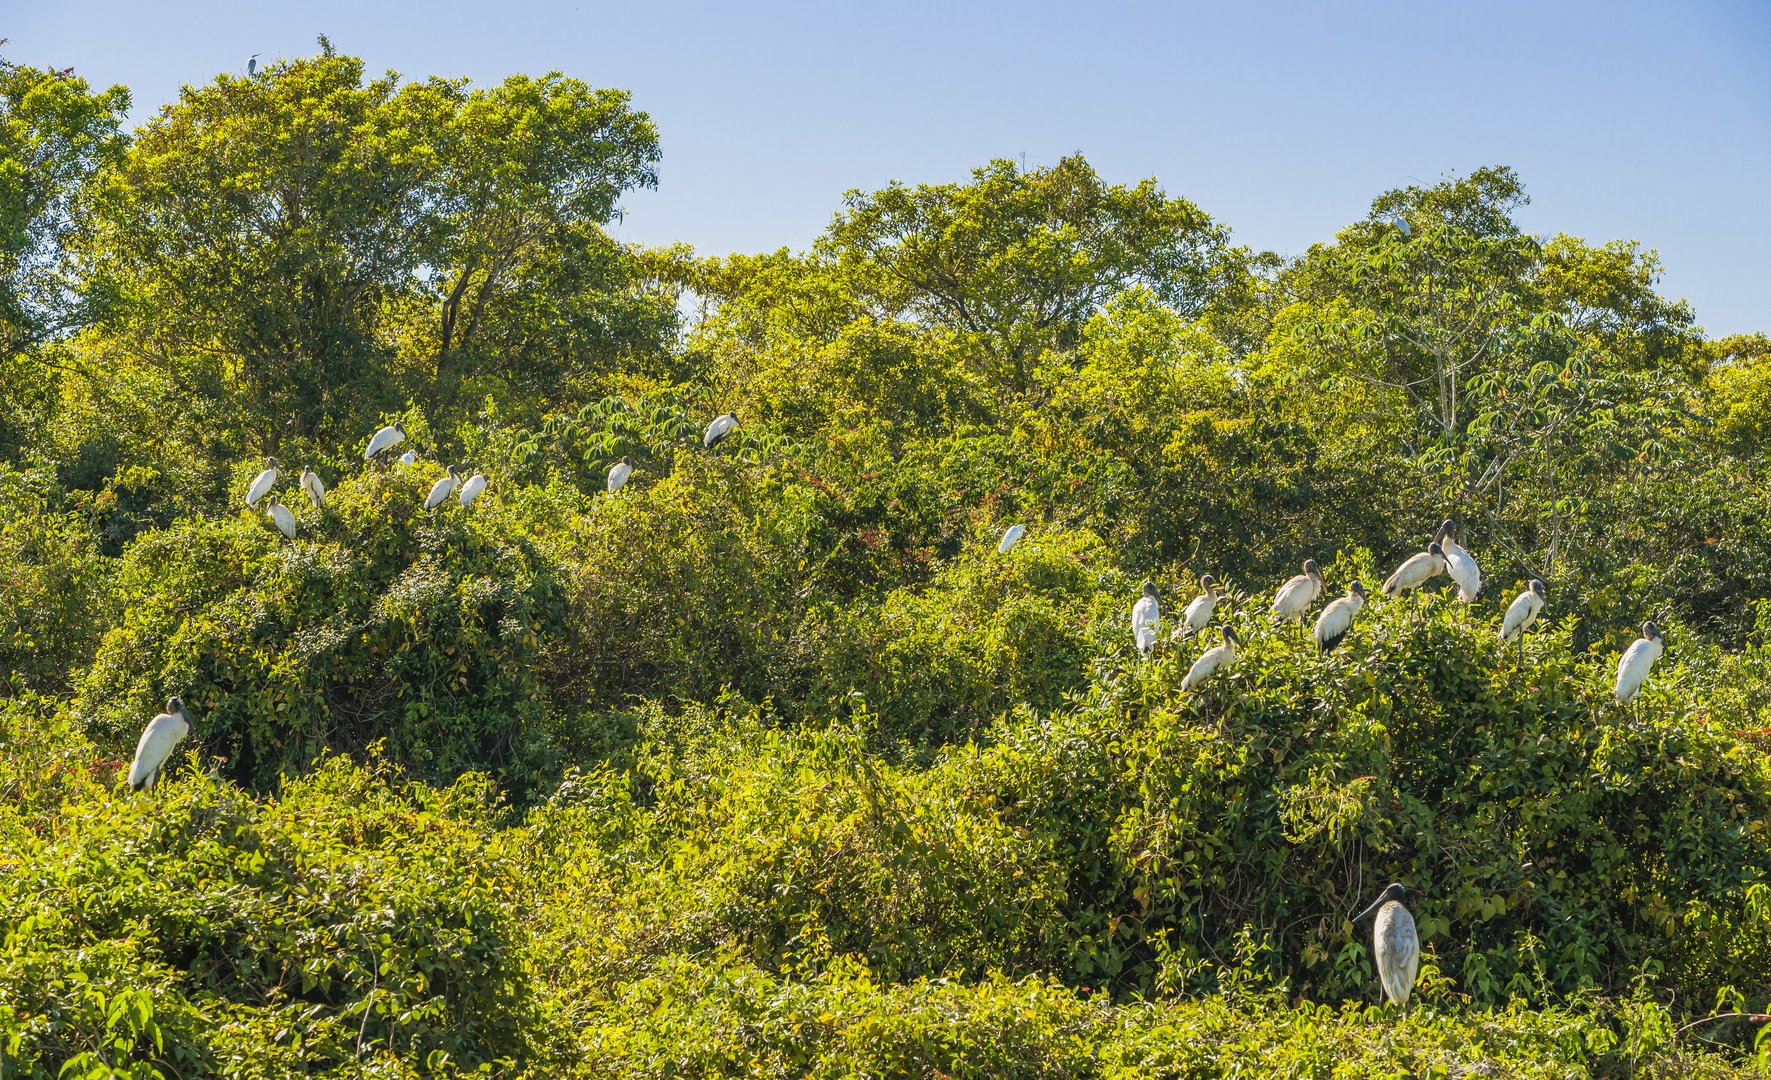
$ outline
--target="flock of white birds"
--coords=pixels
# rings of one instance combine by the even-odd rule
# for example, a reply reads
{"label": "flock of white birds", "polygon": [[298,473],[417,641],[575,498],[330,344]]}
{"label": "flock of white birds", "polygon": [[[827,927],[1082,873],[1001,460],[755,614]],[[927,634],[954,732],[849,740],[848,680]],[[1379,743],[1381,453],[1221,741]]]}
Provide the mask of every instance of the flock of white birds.
{"label": "flock of white birds", "polygon": [[[1354,922],[1373,919],[1374,952],[1385,996],[1405,1008],[1418,971],[1419,940],[1402,884],[1391,884]],[[1424,551],[1408,557],[1383,584],[1384,595],[1395,599],[1445,573],[1456,586],[1458,599],[1467,604],[1476,599],[1483,583],[1476,559],[1454,539],[1457,523],[1446,519]],[[181,698],[174,696],[143,730],[127,779],[132,790],[152,789],[176,745],[191,733],[190,716]],[[1614,693],[1619,704],[1634,701],[1665,646],[1659,630],[1651,620],[1643,625],[1642,636],[1620,656]],[[1303,622],[1326,588],[1321,569],[1313,558],[1277,589],[1270,610],[1277,620]],[[1315,619],[1313,638],[1320,651],[1332,650],[1345,638],[1368,598],[1364,586],[1354,581],[1344,595],[1329,602]],[[288,540],[297,538],[297,519],[272,493],[279,475],[278,461],[272,457],[247,488],[246,506],[266,505],[266,514]],[[1161,600],[1156,584],[1146,580],[1130,614],[1134,643],[1143,658],[1156,649],[1161,625]],[[1502,641],[1517,641],[1537,619],[1546,601],[1544,582],[1533,578],[1508,607],[1497,630]],[[1208,573],[1199,579],[1201,592],[1185,607],[1171,639],[1177,641],[1204,633],[1223,599],[1217,580]],[[1242,643],[1233,627],[1224,625],[1221,643],[1200,654],[1182,680],[1183,693],[1230,669]],[[455,465],[433,484],[424,501],[424,509],[435,514],[453,494],[463,508],[470,508],[488,487],[489,479],[477,471],[463,483]],[[374,432],[363,458],[372,461],[406,440],[402,427],[394,422]],[[710,450],[737,428],[737,416],[730,411],[714,419],[706,428],[702,446]],[[326,486],[311,468],[303,468],[298,486],[316,510],[324,511]],[[633,475],[635,463],[625,455],[608,470],[605,489],[612,495],[620,491]],[[1016,523],[1003,534],[996,550],[1005,555],[1026,535],[1026,527]],[[416,464],[417,451],[408,450],[398,462]]]}

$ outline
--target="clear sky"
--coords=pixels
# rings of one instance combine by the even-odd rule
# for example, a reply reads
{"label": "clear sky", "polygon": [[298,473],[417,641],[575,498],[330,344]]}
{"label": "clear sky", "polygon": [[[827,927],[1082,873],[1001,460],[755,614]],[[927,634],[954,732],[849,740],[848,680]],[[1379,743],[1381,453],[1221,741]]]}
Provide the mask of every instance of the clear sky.
{"label": "clear sky", "polygon": [[1076,150],[1116,182],[1154,176],[1234,229],[1238,242],[1294,254],[1360,216],[1381,190],[1501,162],[1519,170],[1534,201],[1523,216],[1529,230],[1642,241],[1665,260],[1664,292],[1690,299],[1711,335],[1771,328],[1771,2],[1451,3],[1447,2],[977,3],[731,3],[691,2],[301,0],[280,4],[183,0],[0,0],[0,31],[15,62],[73,67],[92,82],[130,85],[140,121],[189,83],[242,67],[253,51],[270,58],[311,53],[320,32],[376,70],[497,81],[507,74],[557,69],[597,85],[626,87],[659,124],[664,150],[659,191],[630,195],[620,236],[647,243],[687,241],[705,254],[804,247],[828,222],[846,188],[954,179],[994,156],[1045,163]]}

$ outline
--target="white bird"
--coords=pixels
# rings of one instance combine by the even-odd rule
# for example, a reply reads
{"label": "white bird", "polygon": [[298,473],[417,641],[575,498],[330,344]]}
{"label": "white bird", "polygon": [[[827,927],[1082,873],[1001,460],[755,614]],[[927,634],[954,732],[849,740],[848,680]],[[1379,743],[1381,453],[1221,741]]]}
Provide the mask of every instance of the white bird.
{"label": "white bird", "polygon": [[1466,603],[1470,603],[1475,599],[1481,588],[1481,575],[1476,560],[1452,538],[1457,522],[1447,519],[1442,525],[1435,539],[1439,543],[1445,559],[1447,574],[1458,587],[1458,598]]}
{"label": "white bird", "polygon": [[1271,609],[1273,614],[1282,620],[1291,619],[1302,619],[1309,608],[1321,593],[1324,583],[1319,566],[1314,559],[1307,559],[1302,566],[1303,573],[1289,579],[1278,589]]}
{"label": "white bird", "polygon": [[489,483],[484,474],[477,471],[462,485],[458,498],[461,505],[465,508],[470,507],[485,491]]}
{"label": "white bird", "polygon": [[1546,601],[1544,581],[1532,579],[1526,588],[1510,604],[1504,616],[1499,632],[1502,642],[1508,642],[1517,639],[1522,642],[1522,633],[1534,623]]}
{"label": "white bird", "polygon": [[1160,624],[1160,609],[1157,588],[1152,581],[1144,581],[1142,588],[1142,594],[1132,607],[1131,620],[1135,643],[1141,655],[1147,658],[1153,650]]}
{"label": "white bird", "polygon": [[727,436],[736,428],[738,422],[735,412],[728,412],[717,417],[708,425],[704,437],[704,448],[711,449]]}
{"label": "white bird", "polygon": [[1446,569],[1446,560],[1440,544],[1436,541],[1429,544],[1427,551],[1415,554],[1403,562],[1393,574],[1384,582],[1383,591],[1387,597],[1395,597],[1408,590],[1416,588]]}
{"label": "white bird", "polygon": [[1643,624],[1641,636],[1631,644],[1621,656],[1618,664],[1615,694],[1618,703],[1625,704],[1634,701],[1639,694],[1654,664],[1664,652],[1664,638],[1654,622],[1648,621]]}
{"label": "white bird", "polygon": [[1175,632],[1177,637],[1191,637],[1203,631],[1210,622],[1221,595],[1217,588],[1216,578],[1206,573],[1198,579],[1203,593],[1193,599],[1184,610]]}
{"label": "white bird", "polygon": [[396,422],[380,429],[373,435],[365,451],[364,460],[368,461],[384,451],[404,441],[405,434],[400,424]]}
{"label": "white bird", "polygon": [[277,458],[267,458],[267,467],[256,476],[249,487],[246,497],[246,503],[248,507],[255,507],[258,503],[273,487],[278,475],[278,465]]}
{"label": "white bird", "polygon": [[624,456],[608,471],[606,484],[607,492],[612,495],[619,491],[628,481],[634,469],[630,457]]}
{"label": "white bird", "polygon": [[1336,648],[1351,627],[1355,615],[1363,608],[1367,593],[1361,582],[1353,582],[1346,595],[1333,601],[1325,607],[1315,623],[1314,638],[1320,651],[1326,652]]}
{"label": "white bird", "polygon": [[189,716],[180,697],[175,696],[168,699],[165,712],[157,715],[146,726],[139,740],[134,759],[128,774],[128,782],[133,791],[152,787],[157,783],[162,766],[178,743],[190,732]]}
{"label": "white bird", "polygon": [[270,518],[284,535],[291,540],[295,539],[297,531],[296,521],[291,511],[285,506],[281,504],[277,497],[273,496],[267,500],[266,516]]}
{"label": "white bird", "polygon": [[1180,689],[1184,692],[1229,668],[1236,659],[1241,641],[1233,627],[1225,625],[1222,631],[1224,640],[1222,644],[1208,650],[1195,661],[1184,678]]}
{"label": "white bird", "polygon": [[259,53],[253,53],[249,59],[248,64],[248,73],[250,77],[255,74]]}
{"label": "white bird", "polygon": [[1405,240],[1411,236],[1411,227],[1408,221],[1399,213],[1391,215],[1389,220],[1390,224],[1398,230]]}
{"label": "white bird", "polygon": [[1001,537],[998,547],[999,554],[1006,554],[1018,543],[1025,533],[1025,525],[1016,524],[1009,527]]}
{"label": "white bird", "polygon": [[444,477],[439,479],[434,483],[425,500],[423,508],[427,511],[434,511],[447,499],[454,490],[458,482],[457,470],[455,466],[448,466]]}
{"label": "white bird", "polygon": [[398,458],[398,463],[404,465],[409,465],[415,463],[418,459],[418,452],[414,449],[410,449]]}
{"label": "white bird", "polygon": [[323,511],[326,489],[324,484],[311,468],[304,468],[300,478],[300,488],[304,492],[315,509]]}
{"label": "white bird", "polygon": [[1375,915],[1373,938],[1376,965],[1384,993],[1388,1000],[1405,1009],[1418,973],[1420,954],[1419,939],[1414,920],[1405,905],[1406,891],[1400,883],[1388,886],[1370,906],[1353,919],[1355,925]]}

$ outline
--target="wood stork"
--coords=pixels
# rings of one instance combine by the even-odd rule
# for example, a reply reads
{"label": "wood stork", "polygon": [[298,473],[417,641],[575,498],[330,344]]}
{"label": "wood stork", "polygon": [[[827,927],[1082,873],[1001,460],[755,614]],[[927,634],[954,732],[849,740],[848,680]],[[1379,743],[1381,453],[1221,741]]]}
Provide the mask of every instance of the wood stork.
{"label": "wood stork", "polygon": [[368,462],[384,451],[390,449],[405,440],[405,434],[400,424],[396,422],[380,429],[374,433],[365,451],[364,460]]}
{"label": "wood stork", "polygon": [[1303,564],[1302,573],[1287,580],[1277,591],[1271,609],[1273,614],[1281,620],[1302,620],[1309,608],[1321,594],[1324,584],[1319,566],[1314,559],[1307,559]]}
{"label": "wood stork", "polygon": [[1147,580],[1143,583],[1140,597],[1133,606],[1131,620],[1135,643],[1141,656],[1148,657],[1153,650],[1160,624],[1159,591],[1153,582]]}
{"label": "wood stork", "polygon": [[1007,554],[1021,540],[1026,530],[1024,525],[1016,524],[1009,527],[1004,533],[1000,540],[998,547],[998,554]]}
{"label": "wood stork", "polygon": [[456,467],[451,465],[446,468],[446,475],[435,482],[429,492],[424,503],[424,510],[429,511],[434,511],[442,505],[454,490],[459,480]]}
{"label": "wood stork", "polygon": [[1526,588],[1510,604],[1504,616],[1499,632],[1502,642],[1519,641],[1522,656],[1523,650],[1523,632],[1534,623],[1545,603],[1545,583],[1538,579],[1532,579]]}
{"label": "wood stork", "polygon": [[1445,570],[1447,564],[1441,544],[1436,541],[1430,543],[1427,550],[1409,557],[1384,583],[1383,592],[1388,597],[1395,597],[1406,591],[1416,588]]}
{"label": "wood stork", "polygon": [[271,519],[286,538],[292,540],[296,539],[297,527],[296,521],[291,511],[285,506],[281,504],[277,497],[271,496],[266,503],[266,516]]}
{"label": "wood stork", "polygon": [[1222,628],[1223,643],[1205,652],[1195,661],[1182,681],[1181,691],[1187,691],[1220,673],[1228,670],[1235,660],[1239,651],[1240,639],[1233,627],[1227,625]]}
{"label": "wood stork", "polygon": [[165,711],[155,716],[146,726],[139,740],[134,759],[128,774],[128,782],[132,790],[151,789],[158,781],[162,767],[177,744],[190,733],[189,717],[181,698],[174,696],[168,699]]}
{"label": "wood stork", "polygon": [[1618,664],[1615,694],[1618,704],[1627,704],[1636,700],[1653,666],[1664,651],[1664,638],[1654,621],[1646,621],[1642,627],[1641,636],[1631,644],[1621,656]]}
{"label": "wood stork", "polygon": [[484,492],[488,486],[489,482],[482,472],[476,471],[461,487],[458,499],[463,508],[469,508]]}
{"label": "wood stork", "polygon": [[250,485],[246,497],[246,506],[255,507],[273,487],[278,475],[278,462],[276,458],[266,458],[266,468],[257,475]]}
{"label": "wood stork", "polygon": [[1202,593],[1193,599],[1184,610],[1175,632],[1177,638],[1194,636],[1203,631],[1210,622],[1221,595],[1218,589],[1216,580],[1211,574],[1203,574],[1199,580]]}
{"label": "wood stork", "polygon": [[629,480],[634,468],[630,457],[624,456],[608,471],[606,485],[607,492],[612,495],[619,491]]}
{"label": "wood stork", "polygon": [[1355,925],[1375,916],[1373,938],[1376,965],[1385,997],[1405,1009],[1418,973],[1420,953],[1418,936],[1414,920],[1405,905],[1406,891],[1400,883],[1393,883],[1386,888],[1370,906],[1352,919]]}
{"label": "wood stork", "polygon": [[1481,589],[1481,574],[1476,561],[1470,553],[1459,545],[1452,536],[1458,524],[1449,519],[1443,522],[1435,539],[1440,546],[1446,562],[1446,573],[1458,587],[1458,598],[1467,604],[1474,600]]}
{"label": "wood stork", "polygon": [[730,434],[737,426],[738,422],[735,412],[728,412],[715,418],[708,426],[704,435],[704,449],[711,449]]}
{"label": "wood stork", "polygon": [[304,492],[315,509],[323,511],[326,489],[324,484],[311,468],[304,468],[300,481],[300,488]]}
{"label": "wood stork", "polygon": [[1351,626],[1355,615],[1362,609],[1367,595],[1364,586],[1357,581],[1350,585],[1346,595],[1333,601],[1325,607],[1315,624],[1314,639],[1321,652],[1331,651],[1341,642]]}
{"label": "wood stork", "polygon": [[410,449],[399,457],[398,463],[404,465],[409,465],[415,463],[418,459],[418,452],[414,449]]}

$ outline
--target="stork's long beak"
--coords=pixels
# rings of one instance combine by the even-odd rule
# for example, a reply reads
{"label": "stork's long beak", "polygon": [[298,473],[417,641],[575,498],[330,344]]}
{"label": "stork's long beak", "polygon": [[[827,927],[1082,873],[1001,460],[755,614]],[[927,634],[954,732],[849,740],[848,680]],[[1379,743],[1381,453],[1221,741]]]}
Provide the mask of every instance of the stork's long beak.
{"label": "stork's long beak", "polygon": [[1368,906],[1368,907],[1353,918],[1352,921],[1355,925],[1374,916],[1381,907],[1385,901],[1385,897],[1381,895]]}

